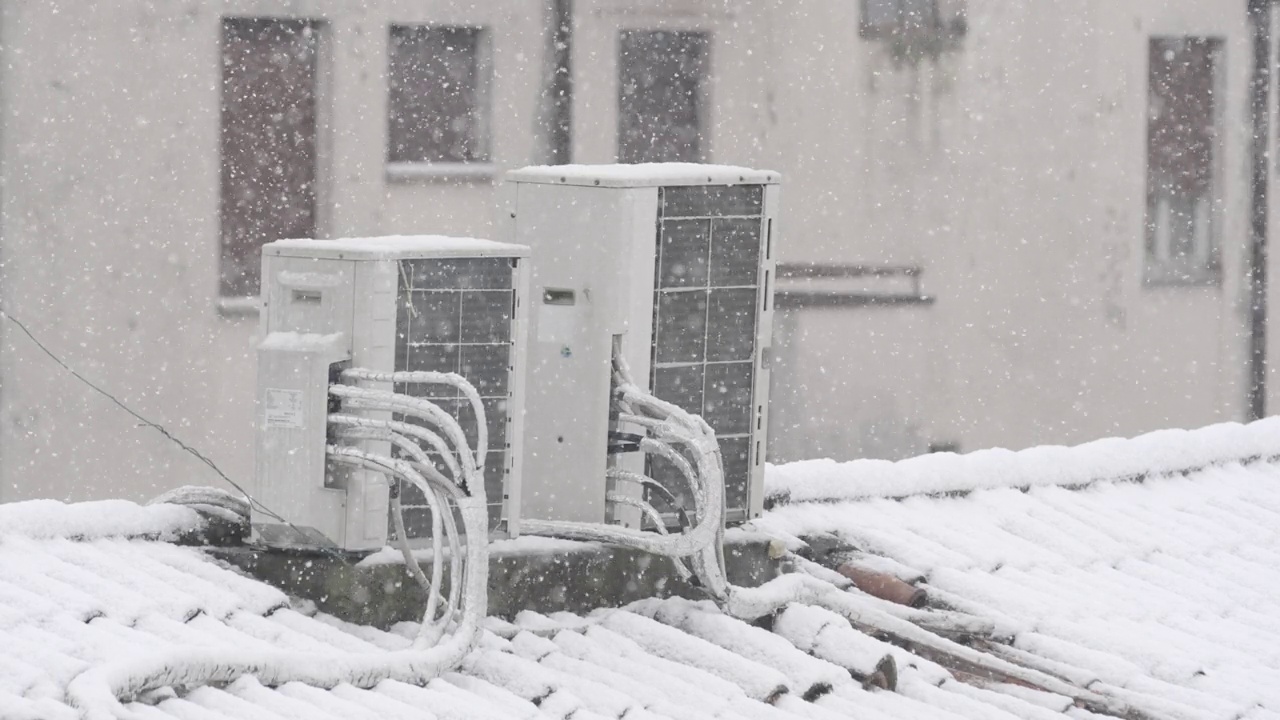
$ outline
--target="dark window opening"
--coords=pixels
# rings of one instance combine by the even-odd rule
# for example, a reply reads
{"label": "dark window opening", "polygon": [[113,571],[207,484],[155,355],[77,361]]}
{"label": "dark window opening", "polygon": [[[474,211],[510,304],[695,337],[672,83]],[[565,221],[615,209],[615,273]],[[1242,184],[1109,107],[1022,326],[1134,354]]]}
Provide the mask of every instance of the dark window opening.
{"label": "dark window opening", "polygon": [[317,92],[319,24],[308,20],[224,18],[221,37],[222,70],[220,125],[221,178],[220,217],[221,252],[219,293],[225,297],[257,296],[260,284],[260,249],[265,243],[284,238],[314,237],[317,229]]}
{"label": "dark window opening", "polygon": [[1220,39],[1189,37],[1152,38],[1149,47],[1149,77],[1147,157],[1146,238],[1146,280],[1159,283],[1213,282],[1218,274],[1216,206],[1218,202],[1217,179],[1220,126],[1218,79],[1223,45]]}
{"label": "dark window opening", "polygon": [[392,26],[389,41],[388,147],[387,154],[389,163],[484,163],[490,160],[488,116],[488,66],[485,30],[472,27],[414,26]]}
{"label": "dark window opening", "polygon": [[661,162],[697,162],[705,159],[704,133],[706,79],[709,68],[709,36],[702,32],[648,31],[623,31],[620,37],[619,76],[618,161],[624,163]]}

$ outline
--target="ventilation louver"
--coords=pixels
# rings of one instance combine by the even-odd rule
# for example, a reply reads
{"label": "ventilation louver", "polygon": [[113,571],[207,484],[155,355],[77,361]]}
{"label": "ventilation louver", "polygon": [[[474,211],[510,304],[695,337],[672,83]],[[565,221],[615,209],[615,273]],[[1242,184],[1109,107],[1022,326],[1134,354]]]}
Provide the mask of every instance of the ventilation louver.
{"label": "ventilation louver", "polygon": [[[510,398],[515,360],[513,347],[518,259],[494,257],[490,258],[404,260],[400,262],[395,361],[395,370],[455,372],[469,380],[481,394],[487,419],[490,451],[484,467],[491,529],[498,529],[503,517],[504,480],[510,469],[506,430],[512,422]],[[469,403],[446,386],[396,385],[396,392],[427,397],[460,419],[464,431],[472,438],[476,419]],[[430,513],[419,490],[407,484],[401,488],[407,534],[412,538],[430,537]]]}

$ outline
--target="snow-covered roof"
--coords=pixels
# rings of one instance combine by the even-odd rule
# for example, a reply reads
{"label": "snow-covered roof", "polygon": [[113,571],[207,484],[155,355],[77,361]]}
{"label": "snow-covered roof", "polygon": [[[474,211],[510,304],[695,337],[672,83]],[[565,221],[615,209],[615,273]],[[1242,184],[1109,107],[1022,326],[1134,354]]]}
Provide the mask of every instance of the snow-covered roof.
{"label": "snow-covered roof", "polygon": [[530,254],[527,246],[474,238],[427,235],[405,236],[398,236],[328,239],[284,239],[265,244],[262,250],[263,254],[293,257],[312,257],[336,259],[388,260],[458,257],[525,257]]}
{"label": "snow-covered roof", "polygon": [[1062,448],[925,458],[899,463],[801,463],[775,468],[770,483],[780,503],[756,523],[758,530],[796,537],[834,536],[853,548],[859,564],[890,572],[925,590],[935,602],[962,612],[976,630],[966,633],[967,642],[1128,703],[1155,718],[1280,718],[1280,493],[1280,420],[1272,419],[1246,426],[1226,425]]}
{"label": "snow-covered roof", "polygon": [[[1280,467],[1265,448],[1249,445],[1256,426],[1221,430],[1221,444],[1249,451],[1244,463],[1224,460],[1184,473],[1130,473],[1097,457],[1091,482],[1058,484],[967,482],[938,495],[862,489],[845,499],[832,498],[833,476],[822,502],[798,502],[803,478],[792,465],[772,469],[793,491],[751,528],[787,540],[817,559],[820,538],[835,541],[841,573],[795,556],[795,569],[844,589],[859,613],[844,615],[795,602],[765,623],[745,624],[706,602],[655,599],[583,615],[522,613],[510,622],[490,618],[479,647],[457,670],[421,686],[390,680],[318,688],[296,681],[269,688],[250,674],[218,685],[187,687],[176,674],[173,687],[133,699],[126,707],[139,718],[764,718],[923,718],[991,720],[1120,717],[1138,720],[1280,717],[1280,485]],[[136,664],[199,649],[229,656],[276,649],[341,660],[405,650],[418,628],[408,622],[385,629],[349,624],[223,565],[200,549],[165,543],[200,522],[183,508],[116,503],[83,505],[36,502],[0,506],[0,718],[82,718],[68,702],[68,685],[85,671],[126,677]],[[857,579],[869,572],[927,596],[928,604],[889,601]],[[1185,445],[1189,437],[1169,436],[1170,445]]]}
{"label": "snow-covered roof", "polygon": [[[876,709],[901,717],[930,713],[936,695],[951,703],[973,703],[967,695],[986,691],[934,687],[947,673],[937,666],[919,670],[905,666],[919,658],[855,632],[840,617],[792,613],[786,636],[818,648],[812,656],[779,635],[724,616],[712,607],[678,600],[652,601],[624,610],[604,610],[590,616],[522,614],[513,624],[491,618],[481,645],[459,670],[420,687],[387,679],[368,689],[347,684],[323,689],[296,682],[268,688],[249,675],[220,686],[181,687],[152,693],[125,706],[139,718],[390,718],[430,720],[434,718],[755,718],[877,716]],[[133,664],[157,657],[178,657],[188,648],[238,653],[277,650],[301,651],[313,656],[384,653],[408,648],[416,629],[404,623],[387,631],[347,623],[292,601],[277,589],[234,572],[197,549],[134,536],[139,528],[148,536],[185,530],[191,518],[173,508],[146,509],[113,504],[112,511],[153,516],[149,521],[124,527],[103,526],[94,517],[107,506],[57,506],[45,503],[20,503],[4,507],[7,519],[31,514],[83,539],[28,533],[29,527],[0,526],[0,717],[60,720],[83,716],[67,702],[67,687],[89,668],[110,675],[128,674]],[[849,669],[869,673],[887,653],[903,658],[903,693],[872,693],[854,679]],[[835,688],[815,705],[804,698],[826,684]],[[839,639],[842,631],[846,642],[823,650],[820,638]]]}
{"label": "snow-covered roof", "polygon": [[775,501],[816,502],[963,492],[985,489],[1038,487],[1043,486],[1080,487],[1099,481],[1135,479],[1156,475],[1184,473],[1226,463],[1262,459],[1280,459],[1280,416],[1248,424],[1224,423],[1193,430],[1167,429],[1132,438],[1107,438],[1075,446],[1040,446],[1018,451],[987,449],[966,454],[936,453],[895,462],[868,459],[839,463],[829,460],[802,461],[771,467],[766,475],[766,495]]}
{"label": "snow-covered roof", "polygon": [[769,184],[780,183],[782,177],[778,172],[736,166],[687,163],[643,163],[631,164],[533,166],[511,171],[507,174],[508,181],[520,182],[610,187],[638,187],[661,186]]}

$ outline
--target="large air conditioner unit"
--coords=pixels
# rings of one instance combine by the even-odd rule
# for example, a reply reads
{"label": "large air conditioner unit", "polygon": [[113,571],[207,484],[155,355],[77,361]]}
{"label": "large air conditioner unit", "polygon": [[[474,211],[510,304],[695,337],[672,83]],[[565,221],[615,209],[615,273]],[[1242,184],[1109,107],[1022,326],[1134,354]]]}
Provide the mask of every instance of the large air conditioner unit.
{"label": "large air conditioner unit", "polygon": [[642,514],[631,505],[607,501],[609,493],[639,493],[632,487],[612,487],[605,479],[608,467],[645,473],[666,485],[678,499],[673,503],[650,491],[645,499],[673,523],[680,505],[690,506],[680,474],[669,462],[620,451],[610,440],[611,359],[616,344],[635,378],[657,397],[701,416],[715,429],[724,460],[727,521],[738,522],[761,515],[772,316],[772,283],[780,177],[777,173],[732,167],[685,164],[535,167],[508,174],[510,239],[532,248],[529,366],[526,403],[521,516],[527,519],[614,523],[642,528]]}
{"label": "large air conditioner unit", "polygon": [[[485,485],[490,504],[490,528],[500,533],[515,523],[519,489],[523,351],[528,248],[476,239],[425,236],[329,240],[281,240],[263,246],[261,338],[258,354],[258,402],[254,528],[262,542],[279,545],[328,545],[355,552],[386,546],[389,532],[389,483],[381,473],[343,468],[326,461],[326,446],[338,441],[327,417],[342,407],[328,392],[349,367],[379,372],[432,371],[459,373],[479,390],[486,411],[490,450],[485,466]],[[394,391],[428,398],[457,418],[470,437],[475,427],[475,415],[456,391],[438,386],[400,385]],[[430,532],[430,514],[417,487],[400,487],[408,538],[421,545]],[[388,442],[367,441],[355,444],[382,455],[393,454]]]}

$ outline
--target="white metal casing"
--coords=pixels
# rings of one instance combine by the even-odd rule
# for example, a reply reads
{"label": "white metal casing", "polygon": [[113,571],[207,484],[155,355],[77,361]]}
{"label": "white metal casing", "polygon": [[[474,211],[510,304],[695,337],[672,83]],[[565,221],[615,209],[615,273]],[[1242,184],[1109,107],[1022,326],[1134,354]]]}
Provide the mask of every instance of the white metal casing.
{"label": "white metal casing", "polygon": [[[763,508],[763,477],[768,401],[776,215],[779,198],[779,174],[745,168],[686,164],[596,166],[547,166],[508,173],[508,238],[532,248],[531,298],[521,514],[524,518],[640,525],[639,513],[629,508],[607,508],[605,472],[612,461],[633,472],[646,469],[638,456],[607,456],[613,336],[621,336],[623,353],[637,382],[649,382],[654,359],[655,273],[661,188],[760,186],[763,197],[755,326],[754,366],[746,506],[728,517],[737,521],[759,516]],[[613,490],[639,497],[636,489],[621,485]]]}
{"label": "white metal casing", "polygon": [[[528,249],[484,240],[427,236],[322,240],[284,240],[264,245],[261,332],[259,364],[255,498],[279,519],[255,510],[254,525],[265,541],[283,544],[330,544],[353,551],[383,548],[388,538],[388,481],[376,471],[328,468],[325,457],[329,404],[328,387],[340,369],[352,366],[385,373],[403,369],[397,361],[397,317],[401,298],[404,261],[485,258],[508,258],[518,262],[511,281],[515,302],[511,318],[510,363],[507,386],[508,423],[504,451],[502,496],[489,501],[503,503],[503,513],[514,524],[519,494],[519,451],[523,374],[516,371],[523,363]],[[367,451],[390,456],[389,442],[363,441],[357,445]],[[389,419],[390,414],[364,412],[365,416]]]}

